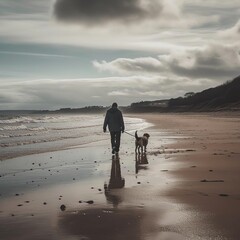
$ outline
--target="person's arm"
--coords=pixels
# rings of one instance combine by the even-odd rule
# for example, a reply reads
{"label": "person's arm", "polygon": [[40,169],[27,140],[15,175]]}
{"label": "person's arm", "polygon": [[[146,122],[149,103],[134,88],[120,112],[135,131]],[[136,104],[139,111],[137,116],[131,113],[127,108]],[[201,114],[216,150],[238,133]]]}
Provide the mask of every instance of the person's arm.
{"label": "person's arm", "polygon": [[109,119],[109,115],[107,111],[105,118],[103,126],[103,131],[106,132],[106,128],[108,124]]}
{"label": "person's arm", "polygon": [[125,130],[125,127],[122,113],[120,114],[121,120],[121,126],[122,134]]}

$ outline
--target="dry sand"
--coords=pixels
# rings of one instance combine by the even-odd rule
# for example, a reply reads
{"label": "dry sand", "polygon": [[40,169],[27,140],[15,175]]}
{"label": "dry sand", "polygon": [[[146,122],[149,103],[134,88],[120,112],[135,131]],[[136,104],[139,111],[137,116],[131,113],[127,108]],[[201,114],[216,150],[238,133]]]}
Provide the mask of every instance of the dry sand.
{"label": "dry sand", "polygon": [[218,114],[146,114],[139,116],[156,125],[144,131],[150,132],[150,136],[147,157],[135,156],[134,149],[134,140],[131,136],[123,135],[120,156],[111,158],[109,146],[109,141],[103,141],[68,150],[22,157],[5,161],[2,166],[8,167],[15,166],[16,162],[21,163],[14,172],[1,176],[0,182],[5,188],[0,189],[0,234],[2,240],[23,239],[63,239],[76,240],[80,239],[105,240],[146,240],[219,239],[239,240],[240,232],[238,227],[240,219],[240,135],[239,131],[240,119],[238,115]]}

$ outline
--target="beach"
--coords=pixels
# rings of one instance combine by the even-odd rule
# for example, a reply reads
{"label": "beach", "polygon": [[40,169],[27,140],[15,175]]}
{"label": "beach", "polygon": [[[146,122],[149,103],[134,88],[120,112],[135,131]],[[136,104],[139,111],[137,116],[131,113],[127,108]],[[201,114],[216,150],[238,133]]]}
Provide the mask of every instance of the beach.
{"label": "beach", "polygon": [[[210,239],[239,239],[240,233],[238,226],[240,215],[239,205],[240,201],[240,150],[239,113],[202,113],[200,114],[144,114],[127,115],[126,130],[133,134],[137,128],[139,136],[146,132],[150,134],[149,143],[146,155],[135,155],[134,138],[126,133],[122,135],[121,147],[119,156],[111,156],[109,133],[102,133],[102,125],[103,116],[85,117],[88,124],[79,126],[74,124],[68,125],[68,120],[64,119],[66,125],[62,126],[62,119],[56,118],[53,123],[44,117],[32,120],[31,125],[11,123],[22,132],[8,140],[4,131],[4,140],[1,144],[0,181],[0,227],[1,239],[67,239],[71,240],[84,239],[114,239],[118,240],[127,239],[139,240],[172,239]],[[33,128],[34,135],[27,136],[23,126]],[[82,116],[75,116],[77,124]],[[25,144],[19,145],[23,137]]]}
{"label": "beach", "polygon": [[[171,158],[173,162],[177,162],[181,164],[179,168],[170,170],[171,174],[178,179],[178,184],[167,191],[166,195],[189,206],[192,212],[196,211],[205,214],[204,221],[206,225],[205,233],[213,229],[216,235],[211,238],[216,239],[239,239],[240,233],[236,223],[240,221],[240,211],[239,207],[240,195],[240,163],[239,159],[240,155],[240,150],[239,113],[227,113],[187,114],[173,115],[149,116],[149,120],[162,129],[168,129],[176,136],[186,137],[178,139],[175,143],[168,145],[169,150],[164,151],[176,152]],[[180,152],[184,149],[188,149],[188,153]]]}

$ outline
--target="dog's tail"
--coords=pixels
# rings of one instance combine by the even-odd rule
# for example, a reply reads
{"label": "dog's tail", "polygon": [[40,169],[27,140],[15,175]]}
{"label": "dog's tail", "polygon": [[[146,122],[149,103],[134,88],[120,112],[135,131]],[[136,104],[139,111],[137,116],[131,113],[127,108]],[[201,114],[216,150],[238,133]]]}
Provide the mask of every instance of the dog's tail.
{"label": "dog's tail", "polygon": [[140,138],[139,136],[138,138],[137,131],[135,131],[135,136],[136,140],[139,140]]}

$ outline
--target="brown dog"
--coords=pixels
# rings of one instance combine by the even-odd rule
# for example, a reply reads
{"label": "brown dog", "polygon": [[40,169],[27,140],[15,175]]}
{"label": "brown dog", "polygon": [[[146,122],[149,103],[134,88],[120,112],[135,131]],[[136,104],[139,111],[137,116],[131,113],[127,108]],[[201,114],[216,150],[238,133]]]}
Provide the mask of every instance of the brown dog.
{"label": "brown dog", "polygon": [[137,152],[140,153],[140,149],[141,149],[141,153],[143,153],[143,149],[145,153],[146,152],[146,148],[148,144],[148,140],[150,136],[148,133],[144,133],[142,137],[138,137],[137,132],[136,130],[135,135],[135,152],[139,151]]}

